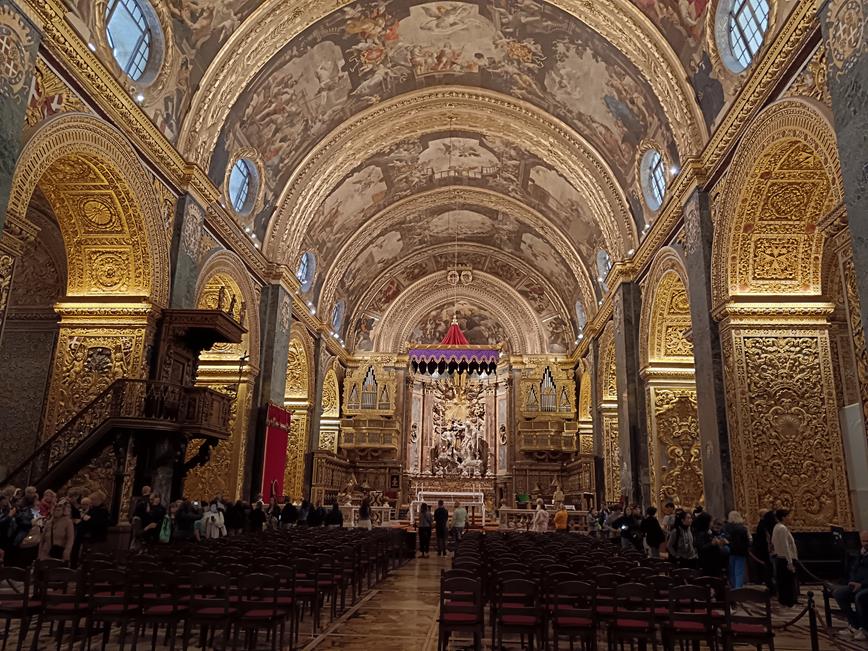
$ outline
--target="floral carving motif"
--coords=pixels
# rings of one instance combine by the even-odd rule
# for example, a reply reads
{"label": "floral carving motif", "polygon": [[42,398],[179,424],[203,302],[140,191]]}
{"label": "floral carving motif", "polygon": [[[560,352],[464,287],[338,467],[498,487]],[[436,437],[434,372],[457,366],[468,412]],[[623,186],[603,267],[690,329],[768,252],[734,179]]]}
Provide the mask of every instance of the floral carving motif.
{"label": "floral carving motif", "polygon": [[616,413],[603,413],[604,447],[605,499],[609,502],[615,502],[619,500],[622,494],[621,479],[621,460],[618,417]]}
{"label": "floral carving motif", "polygon": [[[671,500],[686,507],[703,502],[703,492],[701,449],[698,434],[696,391],[692,389],[655,389],[653,409],[655,440],[656,445],[652,448],[652,462],[656,470],[659,463],[660,473],[657,496],[661,502]],[[655,459],[660,459],[655,465]]]}
{"label": "floral carving motif", "polygon": [[865,34],[866,18],[864,14],[864,3],[859,0],[838,0],[830,5],[828,16],[829,35],[828,40],[831,51],[833,65],[838,76],[842,75],[852,67],[865,47]]}

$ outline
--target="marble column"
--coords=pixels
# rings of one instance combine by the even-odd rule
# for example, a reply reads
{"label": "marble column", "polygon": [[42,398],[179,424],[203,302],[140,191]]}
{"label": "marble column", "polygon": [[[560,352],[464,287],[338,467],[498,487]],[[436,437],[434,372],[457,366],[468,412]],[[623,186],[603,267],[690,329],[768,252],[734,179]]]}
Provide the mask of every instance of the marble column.
{"label": "marble column", "polygon": [[172,308],[196,308],[196,289],[200,268],[200,250],[205,218],[205,211],[199,203],[189,195],[184,195],[178,199],[176,206],[176,216],[171,248],[172,277],[170,303]]}
{"label": "marble column", "polygon": [[26,112],[41,34],[14,2],[0,0],[0,54],[2,65],[0,72],[0,233],[4,227],[14,172],[21,148]]}
{"label": "marble column", "polygon": [[691,195],[684,207],[684,226],[686,235],[684,249],[691,317],[691,329],[694,351],[695,378],[702,459],[705,508],[717,517],[723,517],[734,508],[729,438],[727,432],[726,407],[722,358],[718,325],[712,318],[711,275],[713,229],[709,199],[706,193],[696,190]]}
{"label": "marble column", "polygon": [[643,506],[650,503],[651,495],[648,461],[648,437],[645,400],[640,376],[639,331],[641,312],[641,290],[637,283],[622,283],[616,291],[614,309],[615,344],[617,376],[619,425],[619,436],[621,455],[621,482],[632,502]]}
{"label": "marble column", "polygon": [[851,236],[857,288],[859,292],[863,328],[868,329],[868,125],[868,0],[828,0],[820,11],[822,31],[827,49],[828,72],[827,81],[831,97],[843,183]]}

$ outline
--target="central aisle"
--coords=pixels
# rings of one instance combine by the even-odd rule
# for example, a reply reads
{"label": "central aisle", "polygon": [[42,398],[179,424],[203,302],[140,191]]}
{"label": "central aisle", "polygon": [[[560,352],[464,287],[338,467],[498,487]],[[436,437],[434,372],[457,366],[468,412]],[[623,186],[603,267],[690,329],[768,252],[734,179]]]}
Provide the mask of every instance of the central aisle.
{"label": "central aisle", "polygon": [[[304,647],[304,651],[315,649],[341,649],[347,651],[425,651],[437,649],[437,616],[440,570],[450,566],[452,558],[432,556],[426,559],[418,558],[391,572],[388,578],[367,594],[353,607]],[[301,630],[305,631],[306,619]]]}

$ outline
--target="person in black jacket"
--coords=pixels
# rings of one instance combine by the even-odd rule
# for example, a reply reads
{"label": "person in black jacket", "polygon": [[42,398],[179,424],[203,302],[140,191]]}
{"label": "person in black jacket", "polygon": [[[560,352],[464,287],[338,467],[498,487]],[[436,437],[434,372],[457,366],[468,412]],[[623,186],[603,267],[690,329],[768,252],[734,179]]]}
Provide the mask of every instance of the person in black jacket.
{"label": "person in black jacket", "polygon": [[332,507],[325,517],[325,525],[330,528],[339,528],[343,526],[343,516],[337,503],[338,502],[332,502]]}
{"label": "person in black jacket", "polygon": [[848,622],[848,632],[852,635],[852,639],[861,641],[868,639],[866,632],[868,628],[868,530],[860,532],[861,549],[858,556],[851,565],[846,586],[838,586],[833,590],[833,595]]}
{"label": "person in black jacket", "polygon": [[150,508],[144,515],[142,519],[142,538],[147,543],[156,543],[158,540],[163,520],[167,513],[166,509],[162,504],[161,495],[153,492],[150,496]]}
{"label": "person in black jacket", "polygon": [[725,557],[722,548],[726,543],[725,539],[715,536],[711,529],[712,519],[710,514],[703,511],[696,517],[693,527],[695,538],[694,542],[698,557],[699,568],[704,576],[721,576]]}
{"label": "person in black jacket", "polygon": [[640,526],[641,533],[648,548],[649,557],[659,558],[660,554],[660,547],[666,538],[662,528],[656,516],[657,512],[656,507],[651,506],[646,509],[646,515]]}
{"label": "person in black jacket", "polygon": [[296,526],[298,519],[298,509],[289,497],[281,513],[281,527],[285,529]]}
{"label": "person in black jacket", "polygon": [[764,583],[771,593],[775,592],[774,576],[771,557],[771,538],[774,527],[778,522],[774,510],[769,510],[761,514],[751,545],[750,552],[753,569],[752,577],[754,582]]}
{"label": "person in black jacket", "polygon": [[642,550],[642,542],[643,538],[641,529],[642,519],[637,506],[633,505],[624,511],[624,514],[613,521],[611,525],[613,529],[620,532],[621,545],[623,549],[632,549]]}
{"label": "person in black jacket", "polygon": [[443,500],[439,500],[437,509],[434,512],[434,519],[437,544],[437,552],[438,556],[447,556],[447,526],[449,517],[448,510],[445,508]]}
{"label": "person in black jacket", "polygon": [[257,501],[254,505],[251,513],[249,517],[250,529],[253,532],[262,532],[267,519],[267,515],[263,509],[263,505],[261,501]]}

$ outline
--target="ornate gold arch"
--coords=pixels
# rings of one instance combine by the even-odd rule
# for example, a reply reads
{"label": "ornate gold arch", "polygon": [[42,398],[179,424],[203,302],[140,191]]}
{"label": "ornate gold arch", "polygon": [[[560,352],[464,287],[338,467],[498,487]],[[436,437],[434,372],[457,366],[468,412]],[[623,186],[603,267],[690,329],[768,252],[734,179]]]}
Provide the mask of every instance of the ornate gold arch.
{"label": "ornate gold arch", "polygon": [[168,229],[150,180],[152,176],[141,164],[133,149],[120,132],[100,118],[80,113],[67,113],[48,120],[34,132],[23,148],[14,172],[8,211],[11,217],[23,218],[36,185],[40,184],[56,215],[64,238],[68,262],[68,294],[74,296],[108,295],[149,298],[155,305],[166,306],[168,298],[169,248]]}
{"label": "ornate gold arch", "polygon": [[[722,318],[720,328],[735,503],[752,520],[761,509],[784,505],[793,509],[792,524],[799,529],[822,530],[831,522],[849,527],[853,518],[838,414],[829,321],[835,306],[824,301],[822,272],[825,226],[833,222],[843,198],[840,169],[834,133],[825,107],[808,98],[782,100],[765,109],[749,129],[735,157],[720,202],[713,246],[712,277],[716,313]],[[762,467],[772,472],[757,473]]]}
{"label": "ornate gold arch", "polygon": [[459,193],[462,206],[495,210],[508,214],[517,220],[528,224],[560,253],[576,278],[582,295],[582,301],[587,313],[593,316],[597,306],[596,297],[588,268],[568,239],[541,213],[506,195],[486,189],[463,186],[448,186],[416,194],[396,202],[375,215],[347,241],[335,257],[335,262],[329,269],[320,294],[318,309],[322,314],[329,314],[324,310],[334,304],[335,294],[353,260],[362,253],[371,240],[392,222],[402,220],[408,216],[418,214],[433,207],[455,205],[454,193]]}
{"label": "ornate gold arch", "polygon": [[482,272],[475,272],[473,284],[456,289],[443,282],[442,274],[432,274],[408,286],[386,311],[381,319],[381,325],[374,338],[374,351],[385,352],[406,351],[413,328],[425,313],[456,298],[468,300],[495,315],[506,331],[515,354],[540,354],[546,351],[546,340],[545,329],[539,318],[521,296],[505,282]]}
{"label": "ornate gold arch", "polygon": [[304,489],[304,461],[309,439],[308,430],[311,401],[314,394],[313,353],[313,343],[310,336],[300,323],[292,323],[288,350],[284,405],[292,412],[287,443],[287,458],[284,476],[284,489],[287,495],[296,499],[301,497]]}
{"label": "ornate gold arch", "polygon": [[[295,0],[271,0],[258,8],[228,39],[210,65],[191,100],[191,106],[183,122],[178,142],[179,149],[186,158],[207,169],[220,132],[238,98],[267,63],[304,30],[353,1],[342,0],[326,5]],[[677,55],[661,33],[642,12],[628,0],[547,0],[553,5],[576,17],[619,49],[644,76],[656,95],[672,127],[682,159],[699,151],[708,138],[707,128],[685,71]]]}
{"label": "ornate gold arch", "polygon": [[643,367],[655,362],[673,361],[693,363],[693,345],[687,338],[687,333],[691,327],[691,317],[687,291],[688,277],[682,261],[678,253],[670,247],[665,247],[659,251],[646,278],[643,282],[643,303],[640,321],[640,361]]}
{"label": "ornate gold arch", "polygon": [[[371,303],[389,279],[398,275],[405,269],[417,262],[421,257],[415,254],[405,257],[383,271],[362,295],[353,307],[353,311],[347,323],[354,324],[358,318],[368,310]],[[548,279],[535,270],[525,271],[529,275],[533,282],[542,286],[554,307],[554,314],[559,316],[567,323],[572,323],[574,318],[570,311]],[[495,248],[475,243],[462,243],[462,255],[474,260],[489,256],[494,259],[510,262],[522,266],[523,262],[512,257]],[[428,248],[424,252],[424,257],[437,259],[442,267],[443,260],[449,260],[455,246],[449,242]],[[352,339],[351,344],[357,343]]]}
{"label": "ornate gold arch", "polygon": [[648,460],[653,502],[659,506],[670,500],[685,507],[703,502],[704,491],[696,389],[694,379],[693,346],[686,336],[692,324],[687,289],[688,278],[681,258],[674,249],[667,247],[659,251],[643,284],[643,303],[640,321],[640,356],[647,408],[649,437]]}
{"label": "ornate gold arch", "polygon": [[[258,372],[260,356],[259,295],[255,289],[249,273],[238,255],[228,250],[219,250],[209,255],[203,263],[197,281],[196,293],[198,305],[209,283],[216,282],[233,286],[227,289],[237,292],[235,315],[236,319],[241,313],[242,301],[244,305],[244,319],[242,324],[247,330],[241,343],[233,346],[242,354],[246,353],[249,357],[247,365]],[[216,294],[212,293],[213,299],[209,303],[209,307],[216,307]],[[228,310],[229,302],[223,307]],[[227,301],[231,300],[227,293]]]}
{"label": "ornate gold arch", "polygon": [[611,502],[619,501],[622,494],[620,440],[618,406],[617,373],[614,334],[614,325],[610,320],[606,325],[599,340],[598,379],[600,398],[599,408],[603,432],[603,440],[604,496],[606,501]]}
{"label": "ornate gold arch", "polygon": [[824,238],[818,223],[844,199],[834,130],[826,107],[810,98],[788,98],[775,103],[762,112],[744,136],[731,166],[719,204],[715,208],[716,218],[712,265],[712,287],[715,309],[719,309],[728,298],[746,294],[821,295],[822,250]]}
{"label": "ornate gold arch", "polygon": [[636,228],[625,196],[612,171],[601,155],[576,132],[551,116],[530,104],[499,93],[459,86],[444,86],[407,93],[356,114],[318,143],[294,171],[279,199],[265,238],[264,251],[276,261],[294,261],[300,253],[304,235],[320,211],[321,205],[352,169],[385,147],[410,137],[443,131],[443,124],[451,124],[453,129],[510,139],[549,164],[587,199],[591,213],[598,218],[605,243],[614,259],[619,259],[638,242]]}

